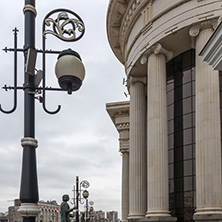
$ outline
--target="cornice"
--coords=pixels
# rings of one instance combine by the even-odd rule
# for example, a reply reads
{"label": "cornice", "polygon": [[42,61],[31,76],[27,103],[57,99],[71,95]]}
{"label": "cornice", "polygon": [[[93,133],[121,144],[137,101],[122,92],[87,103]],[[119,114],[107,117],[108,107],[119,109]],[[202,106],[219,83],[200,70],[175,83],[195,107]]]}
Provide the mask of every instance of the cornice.
{"label": "cornice", "polygon": [[[151,5],[157,0],[110,0],[107,13],[107,30],[108,40],[113,51],[116,56],[120,61],[120,62],[124,64],[126,60],[128,55],[125,54],[125,45],[127,38],[133,27],[137,19],[140,15],[142,9],[149,4]],[[164,14],[171,10],[179,5],[180,5],[192,0],[181,0],[163,11],[156,16],[151,19],[149,23],[145,26],[143,28],[138,34],[140,35],[149,31],[152,27],[152,23]],[[119,10],[119,17],[113,16]],[[125,4],[125,14],[123,8],[123,7]],[[113,34],[115,29],[116,34]],[[118,7],[119,4],[122,7]],[[112,24],[110,23],[112,19]]]}
{"label": "cornice", "polygon": [[[190,0],[179,0],[181,1],[177,2],[166,9],[162,11],[158,14],[150,19],[148,23],[139,31],[134,40],[129,47],[129,48],[126,55],[125,56],[125,61],[127,61],[131,50],[135,43],[141,35],[145,35],[146,33],[152,29],[153,25],[153,23],[165,14],[166,14],[170,11],[187,2],[192,1]],[[121,40],[121,42],[126,42],[127,39],[131,31],[133,26],[136,23],[131,23],[133,24],[130,24],[129,28],[125,34],[125,35],[120,36],[124,39]],[[153,0],[151,5],[153,5],[154,1],[156,1],[157,0]],[[147,48],[151,47],[147,45],[145,48]],[[144,1],[147,4],[145,5],[149,4],[148,2]],[[140,15],[137,15],[137,19],[138,17]],[[144,5],[143,6],[144,8]],[[121,32],[121,29],[120,30]]]}
{"label": "cornice", "polygon": [[107,34],[108,40],[111,47],[114,53],[121,63],[125,63],[124,62],[122,54],[122,50],[120,47],[119,36],[120,32],[120,28],[122,21],[122,19],[126,11],[130,0],[110,0],[108,7],[107,14],[106,22]]}
{"label": "cornice", "polygon": [[[120,41],[120,45],[122,46],[123,50],[123,52],[126,52],[125,49],[126,44],[123,44],[127,42],[127,39],[136,21],[140,15],[142,10],[148,5],[152,6],[155,0],[151,0],[143,1],[142,0],[138,3],[140,4],[135,5],[138,7],[133,7],[134,4],[132,2],[131,7],[135,10],[131,10],[131,13],[130,10],[129,11],[130,7],[128,9],[123,18],[123,20],[120,29],[120,33],[121,33],[119,41]],[[143,28],[139,33],[140,36],[142,31],[147,32],[152,28],[152,22],[150,22],[145,26]],[[128,52],[124,54],[124,59],[126,62],[127,55],[128,57]],[[136,0],[134,0],[135,3]]]}
{"label": "cornice", "polygon": [[[124,125],[125,123],[129,122],[126,117],[129,117],[129,113],[130,101],[123,101],[125,102],[110,103],[106,104],[106,109],[108,113],[116,128],[117,128],[117,124],[120,130],[121,127],[125,127],[127,125]],[[121,125],[122,123],[123,125]]]}

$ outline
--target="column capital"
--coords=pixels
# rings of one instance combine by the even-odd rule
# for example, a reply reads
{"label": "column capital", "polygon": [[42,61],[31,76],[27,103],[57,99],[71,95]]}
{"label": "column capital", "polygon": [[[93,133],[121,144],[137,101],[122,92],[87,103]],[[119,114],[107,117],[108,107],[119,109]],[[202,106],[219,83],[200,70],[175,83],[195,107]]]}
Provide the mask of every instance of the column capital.
{"label": "column capital", "polygon": [[206,29],[211,29],[215,30],[216,29],[218,25],[218,21],[220,21],[220,17],[219,19],[213,19],[201,22],[195,24],[190,28],[189,33],[191,37],[191,42],[192,48],[195,48],[195,39],[199,34],[202,31]]}
{"label": "column capital", "polygon": [[121,122],[123,123],[116,124],[116,127],[119,133],[119,151],[122,153],[129,152],[129,135],[130,123],[128,122]]}
{"label": "column capital", "polygon": [[153,54],[157,55],[159,54],[163,54],[166,58],[167,62],[168,61],[173,58],[173,52],[166,49],[159,43],[158,43],[154,45],[145,52],[142,56],[140,60],[141,64],[143,65],[147,63],[148,59],[149,56]]}
{"label": "column capital", "polygon": [[168,50],[164,48],[161,44],[158,43],[154,46],[153,47],[154,53],[155,55],[162,54],[165,56],[167,61],[168,61],[173,58],[173,52]]}
{"label": "column capital", "polygon": [[144,84],[144,86],[147,82],[147,80],[146,76],[134,76],[130,75],[129,77],[129,81],[130,85],[132,85],[137,82],[140,82]]}

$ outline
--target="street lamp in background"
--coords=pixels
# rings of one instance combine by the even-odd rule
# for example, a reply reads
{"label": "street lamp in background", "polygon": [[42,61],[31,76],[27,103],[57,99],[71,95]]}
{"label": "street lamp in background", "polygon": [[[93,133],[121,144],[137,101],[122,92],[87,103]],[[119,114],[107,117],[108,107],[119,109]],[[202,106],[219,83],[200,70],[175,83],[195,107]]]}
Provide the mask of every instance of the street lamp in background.
{"label": "street lamp in background", "polygon": [[88,221],[88,202],[89,192],[86,190],[84,190],[82,194],[82,195],[86,202],[86,208],[85,217],[85,221]]}
{"label": "street lamp in background", "polygon": [[74,204],[76,208],[76,222],[79,222],[79,201],[80,203],[80,204],[84,204],[84,199],[86,202],[86,211],[85,218],[87,221],[88,217],[88,202],[89,192],[86,190],[90,185],[88,181],[84,180],[80,182],[80,186],[79,183],[79,178],[80,177],[76,176],[76,186],[74,186]]}
{"label": "street lamp in background", "polygon": [[[35,222],[36,217],[39,213],[39,209],[37,205],[39,199],[37,175],[36,156],[36,149],[38,145],[38,142],[35,138],[35,98],[41,103],[44,110],[49,114],[55,114],[59,112],[61,108],[60,104],[54,112],[47,109],[46,102],[46,91],[66,91],[70,94],[80,88],[85,75],[85,70],[79,54],[71,49],[60,51],[46,50],[46,36],[51,34],[63,41],[70,42],[75,42],[84,36],[85,28],[83,21],[77,14],[70,10],[66,9],[57,9],[50,12],[44,17],[42,28],[42,49],[38,50],[35,46],[35,18],[37,14],[35,6],[35,0],[25,0],[25,4],[23,9],[25,21],[24,42],[24,48],[17,48],[17,35],[18,31],[15,27],[14,31],[14,48],[5,48],[4,52],[14,52],[14,86],[8,86],[6,85],[2,88],[6,90],[14,90],[14,100],[13,107],[9,110],[4,110],[0,104],[0,111],[6,114],[14,112],[17,106],[17,90],[24,90],[24,138],[20,141],[23,148],[22,171],[20,193],[21,206],[19,210],[24,222]],[[61,88],[53,88],[46,85],[46,54],[58,54],[58,62],[57,60],[55,71]],[[18,52],[22,52],[24,55],[24,84],[21,86],[17,86],[17,56]],[[36,66],[35,66],[37,54],[42,54],[42,70],[36,71]],[[42,81],[41,87],[40,85],[41,79]]]}
{"label": "street lamp in background", "polygon": [[94,221],[94,217],[95,217],[94,213],[94,209],[91,205],[89,212],[89,221],[92,222]]}

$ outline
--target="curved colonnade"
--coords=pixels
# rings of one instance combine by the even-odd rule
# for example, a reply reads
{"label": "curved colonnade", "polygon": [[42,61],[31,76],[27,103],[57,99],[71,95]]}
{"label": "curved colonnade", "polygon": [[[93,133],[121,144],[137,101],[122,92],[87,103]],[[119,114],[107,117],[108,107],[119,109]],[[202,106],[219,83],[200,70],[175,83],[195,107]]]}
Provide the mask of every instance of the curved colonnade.
{"label": "curved colonnade", "polygon": [[[107,32],[110,45],[115,55],[124,66],[127,77],[127,85],[130,96],[130,102],[107,104],[107,109],[120,135],[120,150],[123,154],[122,183],[122,219],[132,221],[142,220],[151,221],[191,221],[192,219],[187,219],[185,214],[181,216],[175,212],[173,216],[170,211],[168,160],[168,120],[167,91],[166,87],[167,77],[166,63],[170,61],[183,53],[193,49],[195,53],[195,144],[195,190],[191,190],[195,195],[195,205],[193,215],[193,221],[222,221],[221,180],[221,147],[220,96],[219,72],[214,70],[207,63],[203,61],[199,54],[217,26],[222,14],[222,1],[216,0],[110,0],[107,16]],[[122,125],[127,126],[123,131]],[[173,160],[176,164],[176,156]]]}

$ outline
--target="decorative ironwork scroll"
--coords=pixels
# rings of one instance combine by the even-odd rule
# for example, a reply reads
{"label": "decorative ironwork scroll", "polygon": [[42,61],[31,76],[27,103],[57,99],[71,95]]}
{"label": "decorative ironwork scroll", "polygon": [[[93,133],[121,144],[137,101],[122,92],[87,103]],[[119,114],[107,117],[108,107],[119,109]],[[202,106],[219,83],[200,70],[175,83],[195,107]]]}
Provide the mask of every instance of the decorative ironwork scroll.
{"label": "decorative ironwork scroll", "polygon": [[[65,9],[58,9],[53,11],[46,16],[44,20],[44,24],[52,29],[43,30],[43,34],[44,38],[47,34],[51,34],[55,36],[64,41],[76,41],[80,39],[84,34],[85,30],[85,26],[81,18],[75,13],[69,10]],[[48,17],[56,13],[58,13],[56,18]],[[74,16],[72,19],[70,15]]]}
{"label": "decorative ironwork scroll", "polygon": [[[49,114],[55,114],[59,112],[61,108],[59,104],[56,110],[52,111],[48,110],[46,106],[46,90],[62,90],[57,88],[50,88],[46,87],[46,53],[55,53],[57,54],[61,52],[59,51],[46,50],[46,35],[51,34],[56,37],[63,41],[69,42],[73,42],[77,41],[82,38],[85,32],[85,26],[83,21],[78,14],[68,9],[55,9],[47,14],[43,20],[42,29],[42,50],[35,50],[39,53],[42,53],[42,69],[43,74],[42,81],[42,87],[35,86],[36,93],[40,92],[39,94],[43,93],[41,97],[36,97],[42,104],[44,110]],[[5,52],[12,51],[14,52],[14,86],[8,86],[6,85],[2,88],[6,90],[14,89],[14,103],[12,109],[8,110],[3,109],[0,103],[0,111],[7,114],[11,113],[15,111],[17,107],[17,90],[19,89],[24,90],[24,86],[17,87],[17,53],[20,52],[26,53],[24,49],[17,49],[17,33],[18,31],[15,27],[14,31],[14,48],[7,48],[3,49]],[[30,6],[24,7],[24,11],[29,10],[35,10]],[[87,187],[87,182],[83,184]],[[34,15],[36,13],[33,11]]]}
{"label": "decorative ironwork scroll", "polygon": [[88,188],[90,185],[88,181],[84,180],[82,181],[81,182],[81,186],[84,188]]}
{"label": "decorative ironwork scroll", "polygon": [[[60,104],[55,111],[49,111],[46,107],[46,74],[45,76],[46,70],[46,36],[47,34],[51,34],[63,41],[69,42],[73,42],[77,41],[82,38],[85,32],[85,26],[83,21],[78,14],[68,9],[55,9],[47,14],[44,19],[43,21],[42,38],[42,47],[43,53],[42,51],[43,58],[42,56],[43,62],[43,90],[42,105],[44,110],[49,114],[55,114],[59,112],[61,108]],[[50,27],[52,29],[46,29],[46,27]],[[71,15],[72,17],[69,16]]]}

